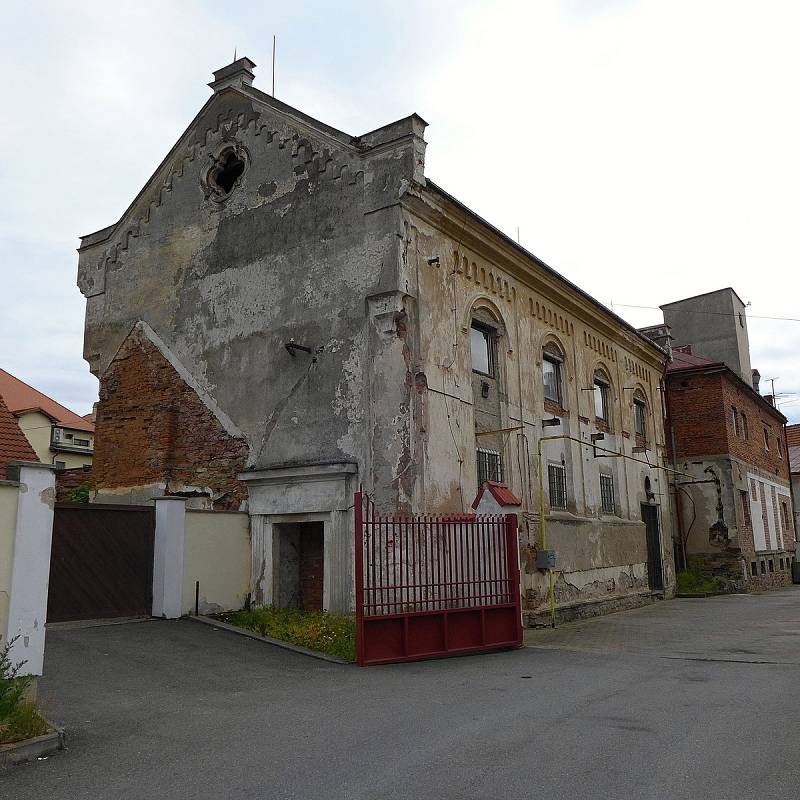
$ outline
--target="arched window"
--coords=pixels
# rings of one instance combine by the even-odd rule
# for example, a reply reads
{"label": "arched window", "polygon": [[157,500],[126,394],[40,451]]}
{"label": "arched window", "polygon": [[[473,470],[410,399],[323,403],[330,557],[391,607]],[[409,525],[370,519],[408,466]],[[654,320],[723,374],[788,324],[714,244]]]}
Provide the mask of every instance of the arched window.
{"label": "arched window", "polygon": [[646,439],[647,435],[647,406],[645,396],[639,391],[634,393],[633,403],[634,411],[634,428],[636,436],[641,437]]}
{"label": "arched window", "polygon": [[545,400],[551,401],[559,406],[563,406],[562,378],[562,366],[564,359],[563,354],[560,349],[554,342],[550,342],[543,348],[543,374],[544,396]]}
{"label": "arched window", "polygon": [[595,417],[599,420],[608,423],[610,419],[609,403],[610,391],[610,380],[603,370],[599,369],[595,371],[593,381],[594,397]]}

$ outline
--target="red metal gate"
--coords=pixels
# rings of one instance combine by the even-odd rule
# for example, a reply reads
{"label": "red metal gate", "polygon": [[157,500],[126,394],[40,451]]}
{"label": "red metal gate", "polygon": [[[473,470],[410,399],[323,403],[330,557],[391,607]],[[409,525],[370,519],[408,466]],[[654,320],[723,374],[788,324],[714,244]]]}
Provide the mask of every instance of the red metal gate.
{"label": "red metal gate", "polygon": [[414,660],[521,646],[522,640],[517,515],[380,516],[366,494],[359,492],[355,494],[356,631],[358,664],[367,665]]}

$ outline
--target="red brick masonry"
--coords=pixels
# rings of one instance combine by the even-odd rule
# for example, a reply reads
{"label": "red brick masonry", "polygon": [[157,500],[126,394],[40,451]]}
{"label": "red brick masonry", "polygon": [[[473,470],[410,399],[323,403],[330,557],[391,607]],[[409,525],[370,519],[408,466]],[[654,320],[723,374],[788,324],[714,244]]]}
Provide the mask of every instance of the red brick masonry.
{"label": "red brick masonry", "polygon": [[246,498],[246,488],[235,479],[245,466],[248,449],[245,441],[228,433],[217,418],[138,325],[127,338],[101,379],[93,469],[95,486],[98,490],[141,487],[164,482],[168,493],[187,495],[211,495],[214,509],[236,510]]}

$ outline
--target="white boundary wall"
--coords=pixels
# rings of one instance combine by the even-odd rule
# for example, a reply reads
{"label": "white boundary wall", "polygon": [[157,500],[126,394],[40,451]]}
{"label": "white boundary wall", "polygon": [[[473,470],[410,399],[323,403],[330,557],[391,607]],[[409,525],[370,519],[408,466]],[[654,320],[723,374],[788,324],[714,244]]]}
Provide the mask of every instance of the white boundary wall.
{"label": "white boundary wall", "polygon": [[[10,654],[12,664],[25,662],[20,674],[42,675],[44,657],[46,620],[55,491],[55,478],[52,466],[33,462],[12,462],[9,466],[18,472],[18,487],[9,487],[16,492],[16,511],[11,530],[11,515],[6,496],[0,520],[3,529],[0,535],[0,555],[10,559],[10,571],[7,562],[0,569],[0,581],[8,581],[8,596],[6,610],[0,621],[5,642],[17,637]],[[2,488],[4,495],[10,485],[4,484]],[[1,614],[5,604],[0,604]]]}

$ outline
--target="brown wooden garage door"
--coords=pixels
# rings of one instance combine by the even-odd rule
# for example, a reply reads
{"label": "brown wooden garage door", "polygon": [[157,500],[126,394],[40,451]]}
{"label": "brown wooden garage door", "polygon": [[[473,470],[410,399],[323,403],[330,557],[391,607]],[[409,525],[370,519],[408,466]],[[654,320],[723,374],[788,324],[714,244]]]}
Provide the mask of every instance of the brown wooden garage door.
{"label": "brown wooden garage door", "polygon": [[57,503],[55,507],[48,601],[48,622],[150,615],[152,607],[152,584],[154,525],[154,507],[89,504]]}

